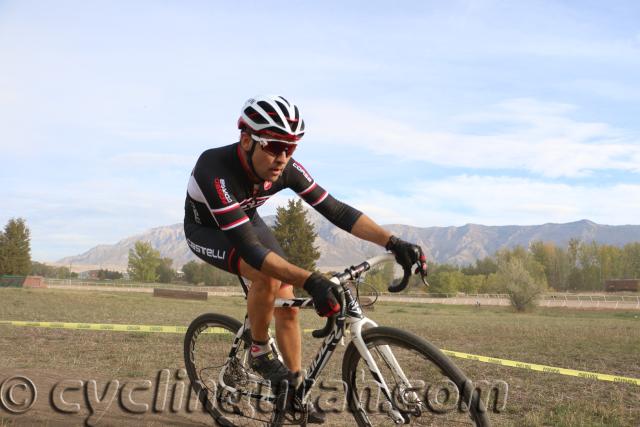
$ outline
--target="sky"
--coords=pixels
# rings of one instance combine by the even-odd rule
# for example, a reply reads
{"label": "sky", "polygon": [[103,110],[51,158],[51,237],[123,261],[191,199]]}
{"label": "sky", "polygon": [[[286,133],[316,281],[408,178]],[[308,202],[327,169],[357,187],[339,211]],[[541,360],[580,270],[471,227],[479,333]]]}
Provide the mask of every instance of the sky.
{"label": "sky", "polygon": [[[153,228],[182,222],[188,176],[199,154],[209,148],[238,141],[237,119],[244,100],[258,94],[280,94],[299,105],[308,130],[294,157],[337,198],[361,210],[381,224],[400,223],[419,227],[561,223],[586,219],[610,225],[640,224],[640,1],[351,1],[297,2],[135,1],[0,1],[0,226],[15,217],[25,218],[31,231],[32,258],[52,262]],[[276,195],[259,213],[268,216],[295,194],[287,190]]]}

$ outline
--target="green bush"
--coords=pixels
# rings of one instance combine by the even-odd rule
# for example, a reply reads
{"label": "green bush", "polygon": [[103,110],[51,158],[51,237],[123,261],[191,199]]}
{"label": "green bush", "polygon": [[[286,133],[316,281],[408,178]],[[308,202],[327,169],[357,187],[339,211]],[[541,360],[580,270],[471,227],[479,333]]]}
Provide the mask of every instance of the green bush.
{"label": "green bush", "polygon": [[509,295],[511,303],[517,311],[526,311],[536,306],[538,298],[545,289],[546,285],[544,279],[535,278],[526,267],[525,261],[521,258],[513,257],[508,261],[500,264],[497,275],[498,282],[501,282]]}

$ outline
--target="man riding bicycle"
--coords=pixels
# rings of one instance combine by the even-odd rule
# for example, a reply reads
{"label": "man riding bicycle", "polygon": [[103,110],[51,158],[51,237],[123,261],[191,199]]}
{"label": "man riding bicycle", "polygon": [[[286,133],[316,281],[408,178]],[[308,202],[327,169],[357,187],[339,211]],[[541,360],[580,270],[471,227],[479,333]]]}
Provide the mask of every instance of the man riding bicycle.
{"label": "man riding bicycle", "polygon": [[[304,133],[305,126],[297,106],[279,95],[250,98],[245,104],[238,122],[240,142],[208,150],[201,154],[190,176],[185,205],[184,229],[189,247],[199,258],[219,268],[251,280],[247,303],[252,342],[250,353],[252,368],[274,385],[293,378],[301,371],[301,338],[297,308],[273,308],[275,298],[294,298],[292,286],[306,290],[312,297],[316,311],[321,316],[331,316],[341,309],[334,293],[334,283],[319,273],[308,271],[287,262],[284,252],[269,228],[257,213],[257,207],[265,203],[272,195],[285,188],[291,189],[335,225],[360,238],[382,246],[394,253],[397,261],[406,269],[416,264],[426,273],[426,261],[421,248],[393,236],[360,211],[335,199],[317,183],[300,163],[293,159],[292,155]],[[275,320],[276,341],[284,360],[284,364],[274,356],[269,343],[268,328],[273,316]],[[323,417],[314,413],[314,417],[315,422],[323,422]]]}

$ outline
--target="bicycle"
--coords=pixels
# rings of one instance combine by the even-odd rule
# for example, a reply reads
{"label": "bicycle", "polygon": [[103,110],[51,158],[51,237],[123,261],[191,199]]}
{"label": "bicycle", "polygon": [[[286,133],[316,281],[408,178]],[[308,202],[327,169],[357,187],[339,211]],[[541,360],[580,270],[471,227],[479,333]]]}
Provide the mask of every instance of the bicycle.
{"label": "bicycle", "polygon": [[[306,425],[307,403],[313,386],[349,327],[351,337],[342,360],[342,378],[349,410],[359,426],[395,425],[400,424],[433,425],[464,424],[482,426],[490,426],[486,408],[473,384],[457,366],[435,346],[410,332],[394,328],[381,326],[364,315],[358,300],[346,284],[354,284],[356,291],[362,282],[362,274],[379,264],[395,260],[392,254],[378,256],[346,269],[331,279],[340,287],[341,312],[327,319],[324,328],[312,332],[313,337],[324,339],[303,379],[293,393],[294,411],[283,403],[287,392],[276,394],[267,382],[250,368],[248,358],[251,340],[247,315],[243,323],[226,315],[211,313],[201,315],[191,323],[185,335],[184,352],[186,369],[193,389],[209,413],[219,425],[228,426],[297,424]],[[311,298],[276,299],[275,307],[314,307]],[[412,269],[405,269],[402,280],[389,286],[390,292],[399,292],[407,286]],[[240,277],[241,284],[246,297],[249,288]],[[272,350],[280,357],[275,342],[271,339]],[[372,384],[378,391],[370,390]]]}

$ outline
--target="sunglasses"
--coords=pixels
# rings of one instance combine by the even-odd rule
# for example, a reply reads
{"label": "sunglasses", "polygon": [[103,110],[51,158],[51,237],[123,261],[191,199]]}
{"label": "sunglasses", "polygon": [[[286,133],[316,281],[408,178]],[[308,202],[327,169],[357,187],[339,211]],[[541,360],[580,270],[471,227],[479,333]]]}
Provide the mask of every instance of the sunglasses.
{"label": "sunglasses", "polygon": [[291,156],[297,147],[297,144],[294,144],[278,140],[268,139],[262,138],[255,135],[251,135],[251,138],[260,144],[261,148],[269,154],[278,157],[283,151],[287,157]]}

